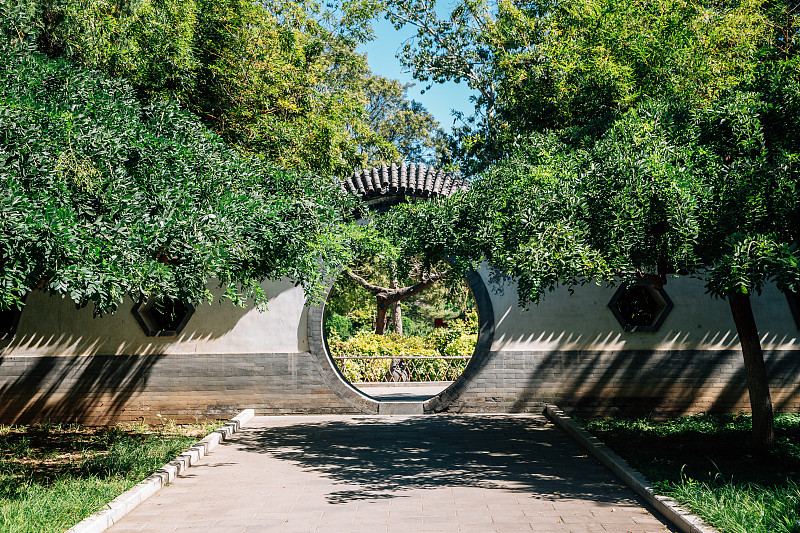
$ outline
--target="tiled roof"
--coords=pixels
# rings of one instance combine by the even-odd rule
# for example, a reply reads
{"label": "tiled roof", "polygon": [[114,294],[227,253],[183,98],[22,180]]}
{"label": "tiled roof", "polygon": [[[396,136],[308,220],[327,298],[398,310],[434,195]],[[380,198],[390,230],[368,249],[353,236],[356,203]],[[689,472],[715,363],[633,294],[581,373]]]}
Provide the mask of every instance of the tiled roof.
{"label": "tiled roof", "polygon": [[468,182],[456,176],[421,164],[393,163],[388,167],[384,164],[379,167],[357,171],[349,178],[341,183],[344,190],[352,194],[358,195],[365,201],[389,200],[393,198],[398,202],[402,196],[410,196],[422,198],[432,198],[440,196],[448,196],[459,190],[468,190]]}

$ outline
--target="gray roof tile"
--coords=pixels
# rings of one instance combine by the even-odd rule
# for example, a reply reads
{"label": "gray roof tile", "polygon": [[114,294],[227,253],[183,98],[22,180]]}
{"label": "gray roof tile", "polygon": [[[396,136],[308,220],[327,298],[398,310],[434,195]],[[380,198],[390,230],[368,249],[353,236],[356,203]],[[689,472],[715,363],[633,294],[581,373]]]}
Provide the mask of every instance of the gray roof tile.
{"label": "gray roof tile", "polygon": [[449,196],[457,191],[469,189],[468,182],[459,177],[435,168],[413,163],[407,164],[397,162],[388,166],[384,164],[379,167],[355,171],[352,176],[342,182],[342,188],[348,193],[358,195],[363,199],[384,197],[388,199],[399,196],[428,197]]}

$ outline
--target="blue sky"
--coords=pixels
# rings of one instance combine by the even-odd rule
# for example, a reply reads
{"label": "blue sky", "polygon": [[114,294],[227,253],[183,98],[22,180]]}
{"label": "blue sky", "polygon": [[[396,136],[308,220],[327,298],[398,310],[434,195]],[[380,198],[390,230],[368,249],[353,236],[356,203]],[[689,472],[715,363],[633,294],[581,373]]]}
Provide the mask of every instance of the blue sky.
{"label": "blue sky", "polygon": [[[423,104],[429,112],[433,114],[445,131],[450,131],[453,124],[451,109],[455,109],[469,116],[473,111],[473,106],[469,99],[471,92],[465,83],[456,84],[451,82],[444,84],[435,84],[422,95],[421,91],[425,89],[425,84],[414,80],[409,73],[402,71],[400,62],[396,55],[402,44],[416,33],[413,28],[405,27],[397,32],[389,21],[381,19],[372,23],[376,37],[374,41],[358,47],[357,52],[367,54],[368,62],[373,73],[392,79],[397,79],[404,83],[412,83],[416,84],[408,92],[408,97]],[[448,2],[443,2],[441,7],[437,6],[441,16],[443,10],[449,7]]]}

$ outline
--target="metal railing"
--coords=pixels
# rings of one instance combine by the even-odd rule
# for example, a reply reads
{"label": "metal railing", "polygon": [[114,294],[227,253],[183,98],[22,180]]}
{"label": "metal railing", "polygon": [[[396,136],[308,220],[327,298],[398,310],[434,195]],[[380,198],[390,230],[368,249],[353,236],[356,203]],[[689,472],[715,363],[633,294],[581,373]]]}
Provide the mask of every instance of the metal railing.
{"label": "metal railing", "polygon": [[401,358],[388,356],[332,356],[333,360],[341,372],[350,382],[359,383],[406,382],[441,381],[453,381],[463,372],[472,356],[405,356]]}

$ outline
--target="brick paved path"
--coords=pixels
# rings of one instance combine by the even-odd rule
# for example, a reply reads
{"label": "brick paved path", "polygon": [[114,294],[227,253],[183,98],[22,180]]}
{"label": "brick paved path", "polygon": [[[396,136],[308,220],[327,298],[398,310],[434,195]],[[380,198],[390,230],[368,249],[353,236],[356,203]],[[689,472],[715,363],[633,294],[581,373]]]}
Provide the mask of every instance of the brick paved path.
{"label": "brick paved path", "polygon": [[108,531],[115,533],[150,531],[279,532],[470,532],[656,532],[671,531],[644,509],[633,494],[543,417],[511,415],[462,416],[435,416],[406,417],[346,416],[310,416],[256,417],[248,426],[131,513]]}

